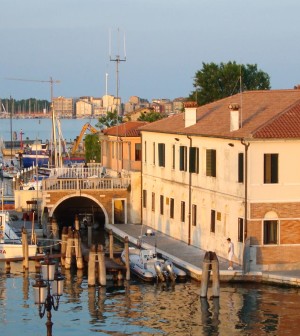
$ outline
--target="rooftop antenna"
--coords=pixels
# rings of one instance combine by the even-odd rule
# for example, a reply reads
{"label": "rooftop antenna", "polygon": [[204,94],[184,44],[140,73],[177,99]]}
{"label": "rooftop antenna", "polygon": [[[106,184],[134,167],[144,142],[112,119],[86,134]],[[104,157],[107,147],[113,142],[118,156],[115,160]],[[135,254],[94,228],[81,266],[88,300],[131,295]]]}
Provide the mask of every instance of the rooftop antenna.
{"label": "rooftop antenna", "polygon": [[109,53],[110,61],[115,62],[116,64],[116,97],[117,113],[117,117],[118,117],[120,113],[119,108],[119,63],[121,62],[125,62],[126,60],[126,53],[125,36],[125,32],[123,38],[124,42],[123,47],[124,45],[124,56],[125,57],[121,58],[119,50],[119,40],[120,32],[119,27],[117,31],[118,34],[117,53],[114,58],[112,58],[111,53],[111,30],[109,33]]}
{"label": "rooftop antenna", "polygon": [[242,89],[242,67],[240,64],[240,101],[241,109],[240,107],[241,113],[241,120],[240,125],[241,123],[241,129],[243,126],[243,104]]}
{"label": "rooftop antenna", "polygon": [[109,31],[109,53],[110,61],[115,62],[116,64],[116,102],[117,118],[116,122],[117,128],[117,151],[116,155],[117,159],[117,172],[119,176],[119,138],[118,134],[119,118],[120,113],[119,94],[119,63],[121,62],[125,62],[126,60],[126,52],[125,35],[125,31],[124,34],[123,38],[124,42],[123,44],[124,52],[123,50],[124,56],[125,57],[121,58],[119,49],[120,43],[119,44],[120,31],[118,27],[117,34],[118,41],[117,46],[117,53],[114,58],[112,58],[111,53],[111,31]]}

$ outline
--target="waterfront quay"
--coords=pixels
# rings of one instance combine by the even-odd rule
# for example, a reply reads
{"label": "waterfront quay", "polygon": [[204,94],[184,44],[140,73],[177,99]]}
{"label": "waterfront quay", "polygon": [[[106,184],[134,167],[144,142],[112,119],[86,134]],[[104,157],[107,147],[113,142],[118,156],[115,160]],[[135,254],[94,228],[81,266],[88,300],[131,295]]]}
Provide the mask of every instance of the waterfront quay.
{"label": "waterfront quay", "polygon": [[[177,266],[185,270],[190,277],[195,280],[201,281],[202,277],[202,271],[204,258],[207,251],[195,247],[175,239],[160,232],[155,232],[155,235],[149,239],[142,241],[142,247],[147,248],[151,248],[164,257],[169,259]],[[228,261],[222,257],[218,256],[220,279],[221,282],[247,282],[262,283],[280,286],[300,287],[300,270],[280,271],[274,271],[252,272],[244,273],[241,265],[234,264],[234,270],[228,270]],[[140,238],[151,227],[131,224],[107,224],[106,228],[113,231],[114,236],[115,236],[122,240],[127,236],[131,244],[138,245]]]}

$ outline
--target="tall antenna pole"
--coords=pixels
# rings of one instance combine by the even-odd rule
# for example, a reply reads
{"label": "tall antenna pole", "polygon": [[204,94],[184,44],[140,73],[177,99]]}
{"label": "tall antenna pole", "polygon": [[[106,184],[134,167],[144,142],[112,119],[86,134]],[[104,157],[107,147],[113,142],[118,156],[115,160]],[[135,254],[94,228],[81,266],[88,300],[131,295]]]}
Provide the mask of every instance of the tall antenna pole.
{"label": "tall antenna pole", "polygon": [[[126,60],[125,40],[125,34],[124,37],[124,56],[122,59],[119,52],[118,53],[113,59],[111,56],[111,40],[109,41],[109,45],[110,61],[115,62],[116,64],[116,97],[117,113],[117,117],[119,116],[119,77],[119,63],[121,62],[125,62]],[[111,38],[111,33],[110,35],[110,40]],[[118,28],[118,32],[119,34],[119,30]],[[118,119],[117,118],[117,120],[118,123]]]}
{"label": "tall antenna pole", "polygon": [[[124,62],[126,61],[125,38],[125,33],[124,35],[124,56],[125,57],[121,58],[119,50],[118,51],[117,55],[113,59],[111,56],[111,40],[109,41],[109,45],[110,61],[115,62],[116,64],[116,98],[117,118],[116,123],[117,125],[117,149],[116,153],[117,161],[117,172],[119,175],[119,143],[118,128],[120,111],[119,96],[119,64],[120,62]],[[118,39],[119,37],[119,27],[118,29]],[[110,33],[110,40],[111,38],[111,31]],[[119,48],[119,42],[118,44],[118,50]]]}

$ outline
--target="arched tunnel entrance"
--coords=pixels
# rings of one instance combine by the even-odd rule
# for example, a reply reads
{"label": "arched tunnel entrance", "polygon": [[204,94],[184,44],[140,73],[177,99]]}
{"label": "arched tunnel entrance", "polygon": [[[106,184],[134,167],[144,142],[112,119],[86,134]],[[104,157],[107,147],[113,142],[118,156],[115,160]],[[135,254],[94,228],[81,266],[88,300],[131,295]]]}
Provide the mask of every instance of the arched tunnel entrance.
{"label": "arched tunnel entrance", "polygon": [[87,225],[91,225],[93,233],[93,244],[104,244],[104,229],[106,218],[105,214],[101,206],[91,199],[87,197],[79,196],[81,197],[75,196],[66,199],[61,202],[53,211],[52,215],[56,220],[59,227],[60,234],[64,226],[65,227],[74,227],[75,217],[78,216],[80,228],[82,232],[82,237],[84,241],[87,234]]}

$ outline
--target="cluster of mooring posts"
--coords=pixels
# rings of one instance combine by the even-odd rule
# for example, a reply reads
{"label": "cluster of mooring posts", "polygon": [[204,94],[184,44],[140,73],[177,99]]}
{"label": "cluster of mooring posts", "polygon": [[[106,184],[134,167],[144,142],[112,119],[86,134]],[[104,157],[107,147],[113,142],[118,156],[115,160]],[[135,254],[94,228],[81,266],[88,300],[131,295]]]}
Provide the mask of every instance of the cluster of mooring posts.
{"label": "cluster of mooring posts", "polygon": [[[121,281],[125,279],[130,281],[129,252],[129,242],[126,236],[124,240],[124,245],[127,261],[125,266],[114,257],[114,239],[112,230],[108,230],[109,238],[109,251],[105,251],[104,246],[99,244],[92,244],[92,226],[87,226],[87,245],[82,243],[80,229],[80,225],[77,215],[74,222],[74,227],[64,227],[61,236],[59,240],[59,231],[57,223],[54,218],[49,219],[49,232],[47,232],[48,239],[44,239],[44,243],[49,242],[49,246],[43,246],[51,251],[49,256],[53,259],[56,258],[60,259],[60,265],[66,270],[70,270],[72,265],[75,265],[78,270],[82,270],[87,265],[88,277],[88,285],[93,286],[97,285],[106,286],[107,274],[113,274],[113,280]],[[29,247],[28,243],[29,239],[33,243],[39,244],[43,239],[38,242],[38,239],[33,231],[30,239],[28,236],[26,228],[22,228],[22,245],[23,257],[6,259],[6,273],[10,273],[11,268],[10,263],[13,262],[22,261],[24,271],[29,269],[29,261],[34,259],[37,272],[40,268],[40,261],[44,259],[45,255],[42,250],[41,245],[38,249],[38,253],[34,256],[29,257]]]}
{"label": "cluster of mooring posts", "polygon": [[200,296],[201,298],[205,298],[207,297],[208,287],[210,280],[210,276],[212,270],[212,297],[217,299],[220,295],[220,281],[219,266],[219,262],[217,256],[215,252],[208,251],[205,254],[203,262],[202,275],[201,283]]}

